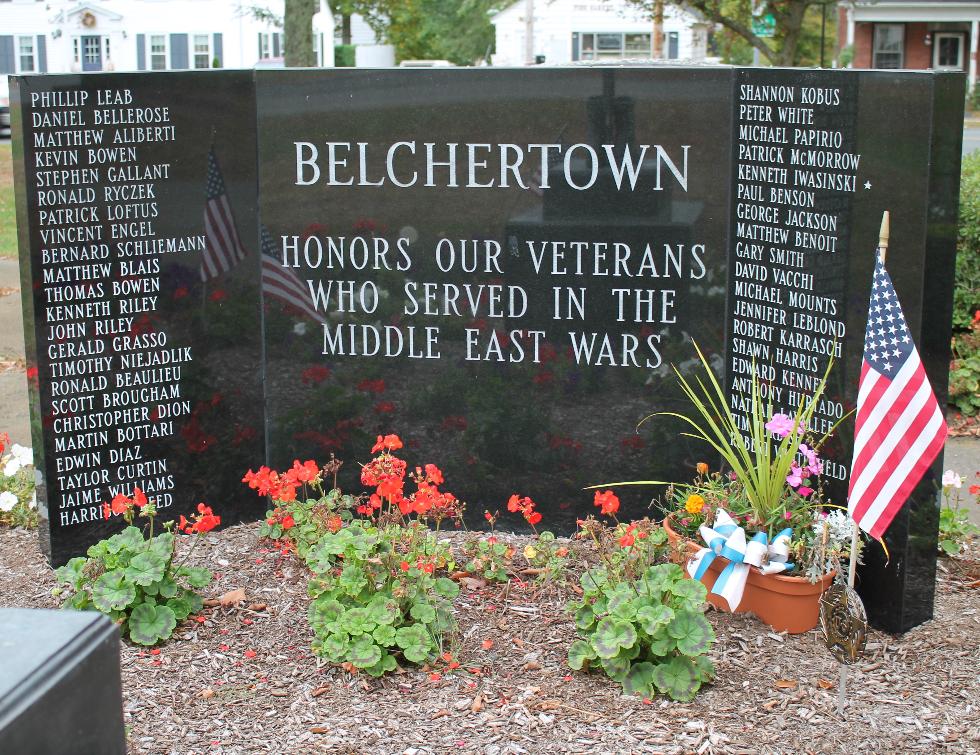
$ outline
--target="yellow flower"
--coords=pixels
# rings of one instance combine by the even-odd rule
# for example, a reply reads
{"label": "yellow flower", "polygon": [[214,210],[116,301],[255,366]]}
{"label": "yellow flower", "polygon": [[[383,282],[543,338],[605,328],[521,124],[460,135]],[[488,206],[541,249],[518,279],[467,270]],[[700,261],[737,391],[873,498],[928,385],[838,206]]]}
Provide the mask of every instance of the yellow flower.
{"label": "yellow flower", "polygon": [[685,505],[685,509],[688,513],[693,514],[700,513],[706,501],[699,494],[692,494],[687,499]]}
{"label": "yellow flower", "polygon": [[700,476],[708,473],[709,467],[707,463],[703,462],[699,462],[696,466],[697,471]]}
{"label": "yellow flower", "polygon": [[529,544],[525,548],[523,552],[526,559],[531,560],[535,558],[537,554],[537,550],[534,546]]}

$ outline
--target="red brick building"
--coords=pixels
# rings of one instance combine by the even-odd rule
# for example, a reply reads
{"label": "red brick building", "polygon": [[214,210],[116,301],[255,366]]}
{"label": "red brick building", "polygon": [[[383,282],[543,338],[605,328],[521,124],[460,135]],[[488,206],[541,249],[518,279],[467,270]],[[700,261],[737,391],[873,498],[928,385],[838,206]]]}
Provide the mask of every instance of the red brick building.
{"label": "red brick building", "polygon": [[843,47],[851,44],[853,52],[852,68],[963,70],[968,72],[970,91],[975,87],[977,79],[978,26],[980,22],[980,2],[973,0],[852,0],[840,3],[838,39]]}

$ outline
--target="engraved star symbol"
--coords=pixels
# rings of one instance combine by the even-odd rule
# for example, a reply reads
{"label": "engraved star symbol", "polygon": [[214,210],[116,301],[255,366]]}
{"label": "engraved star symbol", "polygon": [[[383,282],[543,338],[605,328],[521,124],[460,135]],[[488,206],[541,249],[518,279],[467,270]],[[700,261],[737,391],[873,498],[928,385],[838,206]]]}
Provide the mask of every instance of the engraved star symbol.
{"label": "engraved star symbol", "polygon": [[871,182],[870,181],[866,181],[864,185],[865,190],[870,190],[872,186]]}

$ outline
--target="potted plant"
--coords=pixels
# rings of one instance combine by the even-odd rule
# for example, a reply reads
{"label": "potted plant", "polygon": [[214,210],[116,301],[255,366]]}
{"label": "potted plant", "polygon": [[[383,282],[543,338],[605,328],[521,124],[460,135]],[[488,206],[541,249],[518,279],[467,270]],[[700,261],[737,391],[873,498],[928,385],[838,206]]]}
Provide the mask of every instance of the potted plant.
{"label": "potted plant", "polygon": [[[680,420],[689,428],[683,435],[703,440],[721,456],[727,470],[712,472],[702,462],[692,483],[672,484],[666,496],[670,510],[663,525],[670,539],[689,555],[688,573],[702,581],[709,589],[708,600],[722,610],[753,613],[776,630],[801,633],[817,626],[820,596],[830,585],[842,560],[848,557],[851,530],[846,515],[835,511],[825,497],[821,477],[824,468],[818,452],[837,425],[819,439],[807,430],[825,387],[833,359],[812,395],[803,397],[792,415],[775,412],[771,401],[763,398],[764,386],[753,367],[750,396],[743,396],[748,416],[745,432],[702,351],[694,344],[706,378],[690,381],[677,371],[680,386],[694,409],[691,415],[665,411],[651,416],[669,416]],[[659,481],[632,481],[615,485],[668,484]]]}

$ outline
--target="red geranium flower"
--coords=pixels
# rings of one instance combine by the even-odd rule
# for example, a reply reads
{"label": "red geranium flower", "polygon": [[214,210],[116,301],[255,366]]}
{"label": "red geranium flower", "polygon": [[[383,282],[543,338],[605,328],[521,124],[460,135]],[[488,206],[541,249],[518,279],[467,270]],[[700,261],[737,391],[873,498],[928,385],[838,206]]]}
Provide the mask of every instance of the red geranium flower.
{"label": "red geranium flower", "polygon": [[620,502],[617,496],[610,490],[601,492],[597,491],[594,498],[594,505],[598,507],[603,515],[615,515],[620,506]]}

